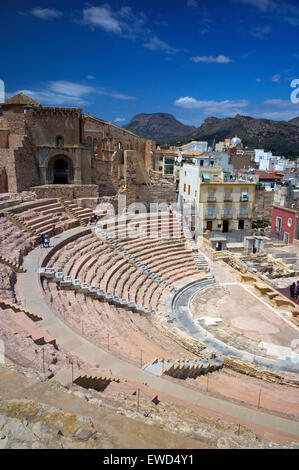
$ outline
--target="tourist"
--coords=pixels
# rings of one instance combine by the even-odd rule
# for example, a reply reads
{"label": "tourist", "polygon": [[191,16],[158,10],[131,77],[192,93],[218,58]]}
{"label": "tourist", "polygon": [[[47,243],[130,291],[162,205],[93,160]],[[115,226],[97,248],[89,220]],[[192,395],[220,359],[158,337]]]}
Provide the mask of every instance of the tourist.
{"label": "tourist", "polygon": [[293,283],[290,287],[290,294],[291,298],[295,298],[296,285],[294,281]]}
{"label": "tourist", "polygon": [[55,236],[56,232],[56,228],[54,223],[52,226],[52,236]]}
{"label": "tourist", "polygon": [[89,224],[92,224],[93,222],[93,216],[90,216],[89,219]]}
{"label": "tourist", "polygon": [[299,293],[299,281],[297,281],[296,289],[295,294],[295,299],[298,303]]}
{"label": "tourist", "polygon": [[50,243],[49,240],[49,235],[47,232],[44,237],[44,247],[48,247],[50,246],[49,243]]}
{"label": "tourist", "polygon": [[96,213],[94,216],[94,219],[95,225],[98,221],[98,216]]}
{"label": "tourist", "polygon": [[44,235],[42,234],[40,234],[38,238],[38,241],[41,248],[44,246]]}

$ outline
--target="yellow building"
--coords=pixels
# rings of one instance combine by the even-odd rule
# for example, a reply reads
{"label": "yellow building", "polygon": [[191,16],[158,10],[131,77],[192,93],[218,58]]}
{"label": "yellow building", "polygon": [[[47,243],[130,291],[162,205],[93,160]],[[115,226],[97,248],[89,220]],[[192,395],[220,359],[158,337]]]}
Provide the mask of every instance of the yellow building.
{"label": "yellow building", "polygon": [[222,167],[218,166],[211,166],[203,168],[189,163],[183,165],[180,171],[179,196],[179,201],[191,203],[194,208],[197,207],[197,214],[194,224],[197,233],[202,233],[206,230],[228,232],[230,231],[251,229],[251,222],[253,213],[256,183],[244,181],[228,176],[224,175]]}

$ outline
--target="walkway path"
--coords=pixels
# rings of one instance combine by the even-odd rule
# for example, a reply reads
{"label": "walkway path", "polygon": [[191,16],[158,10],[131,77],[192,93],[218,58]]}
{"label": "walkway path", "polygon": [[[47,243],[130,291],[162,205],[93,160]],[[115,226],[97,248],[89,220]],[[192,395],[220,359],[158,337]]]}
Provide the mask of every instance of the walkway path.
{"label": "walkway path", "polygon": [[[112,355],[96,346],[75,332],[61,321],[50,308],[45,299],[37,270],[40,266],[45,249],[37,247],[26,256],[23,266],[27,269],[26,273],[18,274],[17,279],[16,291],[18,297],[26,307],[39,313],[44,319],[39,323],[52,335],[57,339],[57,343],[66,350],[93,366],[98,364],[103,368],[111,369],[114,376],[144,383],[156,390],[216,412],[226,415],[229,421],[242,422],[249,427],[251,423],[281,432],[291,434],[299,437],[299,423],[291,420],[269,414],[263,411],[252,409],[223,400],[212,397],[185,387],[149,373]],[[59,243],[78,232],[86,230],[86,228],[75,228],[59,235],[54,242]]]}

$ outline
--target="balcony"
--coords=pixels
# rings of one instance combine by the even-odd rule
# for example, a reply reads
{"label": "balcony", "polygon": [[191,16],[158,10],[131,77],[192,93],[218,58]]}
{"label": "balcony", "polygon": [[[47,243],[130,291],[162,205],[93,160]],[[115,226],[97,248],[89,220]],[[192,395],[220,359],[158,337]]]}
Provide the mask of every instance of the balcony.
{"label": "balcony", "polygon": [[223,219],[231,219],[233,218],[233,214],[232,211],[221,211],[219,215],[220,218]]}
{"label": "balcony", "polygon": [[237,218],[240,219],[247,219],[249,218],[249,214],[247,210],[246,212],[240,212],[237,214]]}
{"label": "balcony", "polygon": [[244,196],[246,195],[241,195],[240,198],[240,202],[248,202],[249,200],[248,195]]}
{"label": "balcony", "polygon": [[216,202],[216,197],[208,197],[207,200],[209,202]]}
{"label": "balcony", "polygon": [[210,213],[206,212],[204,216],[205,219],[208,220],[212,220],[216,219],[216,213]]}

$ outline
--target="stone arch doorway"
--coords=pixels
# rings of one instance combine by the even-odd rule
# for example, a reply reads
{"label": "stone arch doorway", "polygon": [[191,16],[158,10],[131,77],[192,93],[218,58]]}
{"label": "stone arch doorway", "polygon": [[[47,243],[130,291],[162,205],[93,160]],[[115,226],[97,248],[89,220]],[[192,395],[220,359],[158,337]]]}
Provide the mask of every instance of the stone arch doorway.
{"label": "stone arch doorway", "polygon": [[71,184],[73,179],[73,167],[72,163],[70,159],[63,155],[55,156],[49,163],[48,170],[48,181],[52,184]]}

